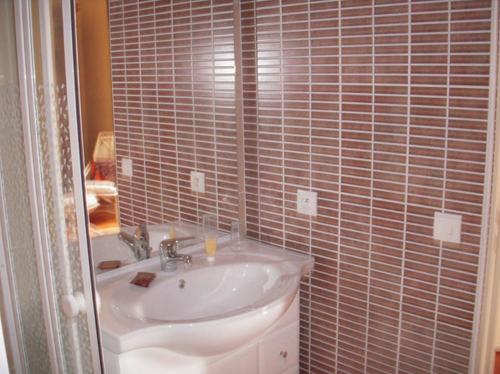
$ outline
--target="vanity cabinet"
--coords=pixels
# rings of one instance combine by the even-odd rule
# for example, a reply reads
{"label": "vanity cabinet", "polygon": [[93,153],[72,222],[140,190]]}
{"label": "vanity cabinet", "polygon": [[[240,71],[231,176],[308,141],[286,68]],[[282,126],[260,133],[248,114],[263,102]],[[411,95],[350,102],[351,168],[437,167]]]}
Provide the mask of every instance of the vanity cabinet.
{"label": "vanity cabinet", "polygon": [[269,374],[286,373],[298,364],[299,350],[299,322],[297,321],[283,328],[266,336],[263,340],[259,342],[259,374]]}
{"label": "vanity cabinet", "polygon": [[149,348],[132,351],[118,355],[104,349],[106,374],[135,374],[139,373],[158,374],[225,374],[229,373],[248,374],[299,374],[299,294],[297,294],[288,310],[270,330],[258,339],[239,349],[222,356],[212,357],[191,357],[180,355],[165,349],[157,348]]}

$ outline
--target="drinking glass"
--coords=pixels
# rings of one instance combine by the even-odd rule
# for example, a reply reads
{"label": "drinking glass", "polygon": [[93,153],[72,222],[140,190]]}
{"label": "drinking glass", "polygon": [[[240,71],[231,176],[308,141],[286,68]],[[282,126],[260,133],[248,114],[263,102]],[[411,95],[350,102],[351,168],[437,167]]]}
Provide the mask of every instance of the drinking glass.
{"label": "drinking glass", "polygon": [[210,262],[214,261],[217,248],[217,233],[218,235],[217,226],[217,217],[211,214],[207,214],[202,217],[203,235],[205,243],[205,251],[208,261]]}
{"label": "drinking glass", "polygon": [[239,220],[238,220],[231,222],[231,244],[233,245],[235,250],[240,250],[242,249],[243,239],[244,239],[243,235],[241,231],[241,225]]}

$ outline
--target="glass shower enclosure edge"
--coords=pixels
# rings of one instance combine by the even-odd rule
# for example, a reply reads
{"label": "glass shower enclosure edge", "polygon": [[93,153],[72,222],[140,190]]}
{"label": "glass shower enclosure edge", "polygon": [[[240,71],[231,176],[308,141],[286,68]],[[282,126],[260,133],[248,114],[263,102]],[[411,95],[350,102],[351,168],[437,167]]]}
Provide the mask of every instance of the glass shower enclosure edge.
{"label": "glass shower enclosure edge", "polygon": [[[80,373],[98,373],[102,371],[93,282],[93,276],[89,262],[85,199],[83,190],[74,75],[74,59],[72,18],[73,10],[71,1],[15,1],[15,10],[19,74],[23,121],[30,194],[35,235],[38,271],[43,302],[44,318],[52,368],[57,373],[71,372]],[[64,301],[78,294],[82,295],[86,305],[74,316],[66,315],[63,310]],[[58,84],[53,72],[58,69],[52,55],[55,48],[64,51],[64,85]],[[54,37],[54,10],[60,10],[63,39]],[[58,289],[57,282],[62,282],[66,286]],[[51,257],[55,254],[62,256],[56,261]],[[64,96],[62,107],[57,107],[61,102],[61,92]],[[75,221],[68,225],[68,215]],[[68,214],[68,204],[73,210]],[[74,238],[68,238],[70,232]],[[72,188],[69,195],[68,186]],[[64,136],[66,141],[60,139]]]}

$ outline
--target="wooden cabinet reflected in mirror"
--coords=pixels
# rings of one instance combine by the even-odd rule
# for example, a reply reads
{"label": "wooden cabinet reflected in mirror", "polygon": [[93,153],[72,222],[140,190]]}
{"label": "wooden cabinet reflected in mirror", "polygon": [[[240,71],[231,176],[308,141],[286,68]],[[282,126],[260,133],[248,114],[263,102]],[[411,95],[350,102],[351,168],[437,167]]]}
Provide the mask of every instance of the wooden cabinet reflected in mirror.
{"label": "wooden cabinet reflected in mirror", "polygon": [[113,132],[105,131],[101,131],[98,135],[92,158],[87,164],[85,171],[86,181],[86,189],[87,207],[90,225],[90,232],[92,236],[114,233],[119,231],[118,212],[118,194],[116,184],[115,142]]}
{"label": "wooden cabinet reflected in mirror", "polygon": [[103,0],[77,1],[77,36],[79,80],[82,130],[85,166],[86,197],[91,236],[114,233],[119,232],[118,196],[116,182],[115,144],[112,105],[112,91],[107,1]]}

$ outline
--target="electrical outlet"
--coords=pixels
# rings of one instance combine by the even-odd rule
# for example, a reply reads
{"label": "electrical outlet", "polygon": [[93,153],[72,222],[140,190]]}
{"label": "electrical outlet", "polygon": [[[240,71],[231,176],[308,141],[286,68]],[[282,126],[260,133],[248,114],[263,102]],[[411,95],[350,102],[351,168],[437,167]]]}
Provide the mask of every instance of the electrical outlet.
{"label": "electrical outlet", "polygon": [[131,159],[127,158],[122,158],[121,166],[122,174],[123,176],[132,177],[133,173],[133,163]]}
{"label": "electrical outlet", "polygon": [[317,216],[317,192],[301,190],[297,190],[297,212],[303,214],[311,216]]}
{"label": "electrical outlet", "polygon": [[443,213],[439,212],[435,212],[434,217],[434,225],[433,236],[435,240],[439,240],[454,243],[460,243],[461,239],[461,230],[462,216],[460,215]]}
{"label": "electrical outlet", "polygon": [[191,171],[191,189],[193,192],[204,193],[205,193],[205,173],[193,171]]}

